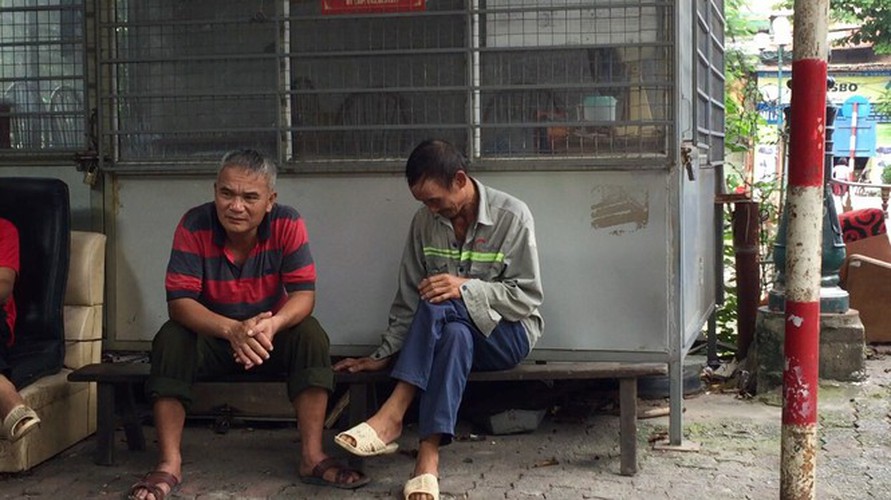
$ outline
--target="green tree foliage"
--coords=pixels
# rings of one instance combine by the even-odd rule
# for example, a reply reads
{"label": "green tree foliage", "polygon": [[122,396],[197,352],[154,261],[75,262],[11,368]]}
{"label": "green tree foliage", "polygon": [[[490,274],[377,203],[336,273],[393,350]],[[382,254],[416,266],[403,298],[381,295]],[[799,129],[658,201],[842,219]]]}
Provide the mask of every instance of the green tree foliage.
{"label": "green tree foliage", "polygon": [[[747,55],[740,50],[728,48],[725,53],[725,150],[729,153],[750,151],[758,141],[758,128],[765,122],[755,107],[763,99],[757,86],[756,67],[756,57]],[[743,190],[749,192],[759,202],[762,222],[760,245],[762,284],[764,288],[771,282],[769,259],[775,234],[776,207],[770,202],[779,184],[773,179],[762,179],[748,186],[742,166],[727,162],[726,184],[729,191]],[[731,205],[726,205],[724,212],[724,252],[722,256],[726,272],[724,278],[724,302],[718,306],[716,313],[717,334],[721,346],[731,346],[736,345],[738,293],[732,232],[732,216]],[[725,36],[728,42],[751,36],[756,32],[755,26],[740,13],[740,8],[746,4],[745,0],[726,0],[725,5],[726,31]]]}
{"label": "green tree foliage", "polygon": [[[732,152],[748,151],[757,135],[757,126],[762,119],[755,109],[756,104],[762,99],[757,86],[757,79],[755,75],[755,59],[739,50],[728,48],[725,55],[725,147]],[[740,14],[740,7],[745,4],[745,0],[728,0],[725,4],[726,31],[725,36],[729,41],[753,35],[754,31],[753,25]]]}
{"label": "green tree foliage", "polygon": [[859,30],[855,30],[853,34],[842,42],[855,44],[866,43],[871,43],[876,54],[891,54],[891,3],[887,0],[831,0],[831,10],[832,18],[839,21],[860,24]]}
{"label": "green tree foliage", "polygon": [[[876,54],[891,54],[891,5],[888,0],[830,0],[830,14],[831,20],[848,24],[859,24],[860,28],[856,30],[848,37],[839,41],[840,45],[867,43],[872,44]],[[785,8],[790,9],[794,7],[794,0],[785,0],[779,4]]]}
{"label": "green tree foliage", "polygon": [[891,86],[890,86],[884,90],[875,103],[876,111],[882,114],[887,115],[891,115]]}

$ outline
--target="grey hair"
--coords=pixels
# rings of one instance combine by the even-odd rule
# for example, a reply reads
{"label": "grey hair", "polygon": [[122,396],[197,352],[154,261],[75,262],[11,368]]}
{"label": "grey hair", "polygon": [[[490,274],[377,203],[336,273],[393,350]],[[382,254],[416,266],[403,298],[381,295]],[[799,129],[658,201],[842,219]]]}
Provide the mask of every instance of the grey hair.
{"label": "grey hair", "polygon": [[249,149],[231,151],[225,154],[222,159],[218,171],[218,175],[226,168],[233,167],[237,167],[257,175],[262,175],[267,179],[268,187],[274,190],[277,176],[277,165],[273,159],[256,150]]}

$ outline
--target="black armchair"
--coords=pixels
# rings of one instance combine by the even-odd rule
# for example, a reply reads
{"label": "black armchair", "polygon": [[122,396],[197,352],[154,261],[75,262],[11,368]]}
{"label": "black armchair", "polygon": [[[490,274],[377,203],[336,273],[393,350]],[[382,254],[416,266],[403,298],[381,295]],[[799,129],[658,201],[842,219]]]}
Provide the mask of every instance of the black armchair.
{"label": "black armchair", "polygon": [[47,178],[0,178],[0,216],[9,220],[18,228],[20,239],[20,271],[14,290],[17,311],[15,343],[11,351],[10,362],[12,367],[11,380],[19,390],[41,377],[59,372],[62,367],[64,356],[63,302],[68,274],[70,243],[70,214],[68,186],[62,180]]}

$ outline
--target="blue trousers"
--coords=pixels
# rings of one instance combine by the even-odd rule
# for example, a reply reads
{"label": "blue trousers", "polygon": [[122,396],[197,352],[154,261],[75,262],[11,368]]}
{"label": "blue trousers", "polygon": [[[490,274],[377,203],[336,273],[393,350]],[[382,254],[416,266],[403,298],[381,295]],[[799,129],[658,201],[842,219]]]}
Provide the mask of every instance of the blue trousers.
{"label": "blue trousers", "polygon": [[469,316],[462,300],[450,300],[436,305],[421,299],[401,350],[391,373],[392,377],[415,386],[419,389],[419,437],[424,439],[434,434],[441,434],[441,445],[449,444],[453,437],[459,408],[470,370],[487,371],[508,369],[515,366],[527,356],[530,350],[525,329],[520,322],[501,321],[488,338],[475,326]]}

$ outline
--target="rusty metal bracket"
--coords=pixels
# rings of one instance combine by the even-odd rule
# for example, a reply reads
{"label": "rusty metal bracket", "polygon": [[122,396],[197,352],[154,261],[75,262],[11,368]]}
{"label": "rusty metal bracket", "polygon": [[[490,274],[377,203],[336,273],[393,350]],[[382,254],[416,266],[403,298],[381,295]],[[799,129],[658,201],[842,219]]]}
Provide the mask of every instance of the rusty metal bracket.
{"label": "rusty metal bracket", "polygon": [[688,143],[684,143],[681,148],[681,160],[687,173],[688,180],[692,181],[696,180],[694,165],[694,157],[697,153],[695,147]]}

